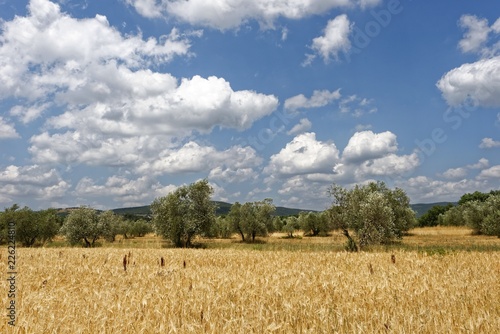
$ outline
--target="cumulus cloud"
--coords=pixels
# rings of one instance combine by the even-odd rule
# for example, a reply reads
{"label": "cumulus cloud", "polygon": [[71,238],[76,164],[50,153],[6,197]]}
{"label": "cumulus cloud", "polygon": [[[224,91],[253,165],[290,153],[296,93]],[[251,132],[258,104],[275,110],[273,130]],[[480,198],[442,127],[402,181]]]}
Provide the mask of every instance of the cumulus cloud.
{"label": "cumulus cloud", "polygon": [[448,72],[438,81],[437,86],[441,91],[444,98],[449,105],[453,106],[457,106],[469,100],[470,99],[475,105],[489,107],[496,107],[500,106],[500,55],[495,57],[478,60],[477,62],[464,64]]}
{"label": "cumulus cloud", "polygon": [[45,110],[46,110],[49,105],[48,103],[44,103],[40,105],[34,105],[26,107],[25,106],[17,105],[10,109],[10,115],[14,116],[20,119],[23,124],[31,123],[30,122],[40,117]]}
{"label": "cumulus cloud", "polygon": [[470,170],[487,168],[489,166],[489,162],[486,158],[481,158],[477,163],[466,165],[465,167],[451,168],[447,170],[443,173],[440,175],[446,179],[460,179],[465,178],[468,174]]}
{"label": "cumulus cloud", "polygon": [[0,98],[13,95],[31,100],[51,97],[54,93],[56,98],[63,93],[77,91],[86,85],[92,66],[99,66],[113,60],[126,66],[136,68],[150,64],[151,62],[160,63],[169,62],[174,56],[185,56],[189,54],[190,42],[175,29],[160,39],[151,38],[144,40],[141,35],[131,36],[124,36],[116,29],[112,27],[104,16],[98,15],[94,18],[76,19],[60,11],[60,6],[46,0],[32,0],[28,5],[29,14],[25,17],[17,16],[11,21],[3,22],[0,49],[0,79],[3,84]]}
{"label": "cumulus cloud", "polygon": [[397,151],[397,146],[396,135],[388,131],[376,134],[371,131],[362,131],[354,134],[350,139],[342,154],[342,158],[344,161],[349,163],[366,161],[367,160],[380,158],[390,153],[393,153]]}
{"label": "cumulus cloud", "polygon": [[1,115],[0,117],[0,139],[18,138],[20,137],[15,128],[14,125],[5,120]]}
{"label": "cumulus cloud", "polygon": [[487,19],[482,19],[472,15],[463,15],[460,20],[459,24],[465,31],[464,37],[460,40],[458,45],[462,52],[472,52],[480,54],[481,58],[475,62],[464,64],[445,73],[437,83],[437,85],[447,103],[452,106],[457,106],[469,101],[477,106],[492,107],[496,107],[500,106],[500,43],[496,43],[492,45],[487,44],[492,40],[496,40],[490,36],[500,33],[500,18],[493,25],[489,26]]}
{"label": "cumulus cloud", "polygon": [[481,171],[477,178],[480,180],[497,179],[497,180],[500,179],[500,165],[497,165]]}
{"label": "cumulus cloud", "polygon": [[351,48],[351,44],[349,37],[352,31],[352,25],[346,14],[342,14],[328,21],[327,25],[324,30],[324,35],[314,38],[311,47],[316,53],[322,57],[324,62],[327,63],[332,59],[338,61],[340,53],[348,53]]}
{"label": "cumulus cloud", "polygon": [[251,20],[255,20],[264,28],[272,28],[276,20],[281,17],[288,19],[300,19],[313,15],[324,14],[335,8],[348,8],[358,6],[362,8],[371,7],[379,4],[381,0],[337,0],[315,1],[275,0],[228,0],[212,1],[198,0],[184,1],[154,0],[126,0],[128,4],[134,7],[138,13],[146,17],[153,18],[161,16],[174,17],[181,21],[200,26],[205,26],[220,30],[224,30],[237,28]]}
{"label": "cumulus cloud", "polygon": [[478,146],[481,148],[491,148],[500,147],[500,141],[496,141],[491,138],[483,138],[480,145]]}
{"label": "cumulus cloud", "polygon": [[[123,35],[107,21],[106,17],[97,14],[94,18],[76,19],[61,11],[58,5],[46,0],[34,0],[29,3],[28,14],[3,22],[0,38],[0,80],[2,84],[0,99],[15,97],[20,102],[10,109],[10,115],[25,124],[33,121],[43,114],[48,116],[42,132],[31,137],[29,150],[36,163],[83,163],[91,165],[122,166],[137,164],[169,147],[172,142],[197,133],[209,133],[216,127],[246,130],[257,120],[273,112],[278,107],[278,99],[272,95],[261,94],[250,90],[235,91],[224,78],[195,76],[179,80],[170,74],[154,72],[149,67],[163,64],[179,56],[190,57],[190,38],[202,34],[198,32],[185,34],[174,28],[165,37],[144,39],[141,35]],[[19,136],[11,123],[0,117],[1,138],[14,138]]]}
{"label": "cumulus cloud", "polygon": [[390,132],[386,132],[375,134],[369,130],[353,134],[341,157],[334,143],[324,143],[316,140],[314,133],[305,133],[296,137],[283,148],[279,153],[272,156],[268,165],[263,171],[270,176],[264,181],[269,185],[280,181],[281,187],[278,192],[282,195],[301,194],[298,198],[304,199],[304,203],[313,203],[313,199],[320,191],[324,197],[328,186],[334,182],[347,185],[389,177],[395,179],[413,171],[421,163],[416,152],[406,155],[396,155],[397,147],[396,136]]}
{"label": "cumulus cloud", "polygon": [[316,134],[311,132],[298,135],[290,142],[278,153],[270,157],[269,165],[263,170],[267,173],[275,175],[287,175],[317,173],[331,173],[333,165],[338,162],[339,156],[339,152],[335,144],[316,140]]}
{"label": "cumulus cloud", "polygon": [[461,179],[465,177],[466,177],[468,172],[466,168],[460,167],[458,168],[451,168],[445,171],[442,175],[444,178],[449,179]]}
{"label": "cumulus cloud", "polygon": [[489,166],[489,162],[488,159],[482,158],[476,163],[465,166],[470,169],[483,169]]}
{"label": "cumulus cloud", "polygon": [[395,185],[405,190],[414,203],[427,203],[439,201],[456,201],[465,193],[476,191],[489,192],[492,184],[484,180],[466,179],[462,179],[455,181],[448,181],[438,180],[425,176],[418,176],[403,180],[398,180]]}
{"label": "cumulus cloud", "polygon": [[157,197],[164,196],[176,190],[178,186],[172,185],[163,185],[155,179],[148,176],[144,176],[134,179],[130,179],[123,176],[115,175],[108,177],[101,185],[91,178],[87,177],[82,178],[75,187],[74,195],[80,197],[90,200],[94,198],[100,198],[104,194],[120,205],[127,206],[138,206],[151,201]]}
{"label": "cumulus cloud", "polygon": [[296,135],[307,131],[311,128],[312,124],[307,118],[304,118],[300,120],[298,124],[297,124],[291,129],[286,133],[289,135]]}
{"label": "cumulus cloud", "polygon": [[168,149],[161,152],[158,158],[144,163],[138,167],[138,172],[157,175],[164,174],[187,173],[208,172],[210,179],[219,180],[229,182],[230,180],[239,182],[254,178],[258,175],[253,168],[259,166],[262,162],[262,158],[258,156],[255,150],[248,146],[243,147],[239,146],[234,146],[222,151],[218,151],[214,146],[202,146],[195,142],[191,141],[179,148]]}
{"label": "cumulus cloud", "polygon": [[285,109],[293,111],[299,109],[305,109],[322,107],[327,105],[331,103],[336,100],[340,99],[341,95],[340,93],[340,89],[334,91],[322,90],[315,90],[310,98],[307,98],[302,94],[297,95],[290,98],[286,99],[284,105]]}
{"label": "cumulus cloud", "polygon": [[68,182],[64,180],[56,169],[37,165],[18,166],[10,165],[1,170],[0,168],[0,186],[2,190],[2,196],[6,202],[14,202],[24,197],[32,197],[49,204],[53,201],[63,197],[71,186]]}
{"label": "cumulus cloud", "polygon": [[472,15],[463,15],[460,19],[459,24],[462,29],[466,30],[463,39],[459,41],[459,46],[462,52],[476,52],[480,50],[486,42],[490,31],[490,27],[488,25],[488,20],[484,19],[480,19],[476,16]]}

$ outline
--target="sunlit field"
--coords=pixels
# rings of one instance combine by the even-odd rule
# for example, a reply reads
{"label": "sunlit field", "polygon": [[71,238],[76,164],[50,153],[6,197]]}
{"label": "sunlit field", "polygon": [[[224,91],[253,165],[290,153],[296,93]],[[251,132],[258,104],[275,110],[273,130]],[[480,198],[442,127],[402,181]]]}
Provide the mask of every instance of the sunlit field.
{"label": "sunlit field", "polygon": [[[338,235],[322,238],[283,239],[278,234],[254,244],[241,244],[238,239],[205,241],[203,249],[171,249],[153,236],[119,241],[111,248],[105,247],[90,249],[64,247],[17,249],[17,323],[15,328],[8,326],[6,316],[0,325],[0,333],[497,333],[500,328],[500,252],[465,250],[447,247],[446,243],[465,246],[475,243],[482,247],[499,247],[500,239],[470,235],[466,229],[415,229],[398,248],[386,250],[378,249],[357,253],[342,252],[343,239]],[[430,252],[438,240],[447,240],[442,247],[444,252]],[[150,248],[125,247],[134,240]],[[7,291],[7,281],[2,279],[0,289]],[[2,262],[6,263],[6,249],[2,248]],[[2,293],[3,306],[7,303],[6,293]],[[128,263],[124,269],[123,259],[126,254]],[[425,251],[411,248],[426,246]]]}

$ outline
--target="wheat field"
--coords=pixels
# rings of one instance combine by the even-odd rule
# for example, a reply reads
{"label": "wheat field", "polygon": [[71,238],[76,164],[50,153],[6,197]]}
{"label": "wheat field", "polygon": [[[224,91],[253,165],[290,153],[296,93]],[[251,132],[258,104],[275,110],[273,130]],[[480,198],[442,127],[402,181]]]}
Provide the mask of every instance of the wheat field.
{"label": "wheat field", "polygon": [[[493,333],[499,332],[500,326],[500,252],[459,252],[443,255],[428,255],[416,252],[396,252],[392,262],[391,253],[299,252],[276,251],[192,249],[111,249],[48,248],[44,249],[18,249],[17,300],[17,322],[15,327],[9,326],[5,316],[0,326],[0,333]],[[7,291],[7,280],[2,280],[0,290]],[[3,305],[7,305],[7,294],[2,293]],[[128,265],[124,271],[123,259],[126,254]]]}

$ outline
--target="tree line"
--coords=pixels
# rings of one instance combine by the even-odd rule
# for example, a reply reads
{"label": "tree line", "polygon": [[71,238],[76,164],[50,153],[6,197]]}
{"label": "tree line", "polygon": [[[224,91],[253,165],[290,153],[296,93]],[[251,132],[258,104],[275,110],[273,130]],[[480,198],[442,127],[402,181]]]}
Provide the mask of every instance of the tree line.
{"label": "tree line", "polygon": [[0,212],[0,244],[6,243],[7,239],[9,222],[15,222],[16,230],[16,241],[27,247],[46,244],[51,241],[58,235],[64,236],[71,245],[82,245],[88,247],[93,247],[98,239],[102,238],[109,242],[114,242],[117,235],[121,235],[125,238],[140,237],[153,231],[151,223],[142,218],[130,217],[115,214],[112,210],[101,212],[92,208],[83,206],[72,210],[65,218],[54,208],[38,211],[34,211],[28,207],[21,208],[15,203],[11,208],[6,208],[4,212]]}
{"label": "tree line", "polygon": [[345,250],[356,251],[371,245],[390,243],[402,238],[414,226],[465,225],[472,227],[475,233],[500,236],[500,192],[464,194],[457,205],[434,207],[417,220],[414,212],[410,207],[409,198],[401,188],[389,189],[384,182],[373,182],[348,189],[335,184],[331,186],[328,193],[333,205],[321,212],[303,212],[294,216],[280,217],[275,215],[275,208],[272,199],[243,203],[234,203],[226,215],[215,216],[216,205],[211,199],[213,189],[206,179],[179,188],[166,196],[156,198],[151,205],[151,221],[118,215],[111,211],[101,212],[89,207],[73,208],[64,219],[54,208],[35,212],[27,207],[21,208],[16,204],[0,213],[0,243],[6,243],[8,222],[16,222],[16,239],[25,246],[43,245],[59,234],[65,237],[70,244],[93,247],[100,238],[112,243],[118,234],[126,238],[143,236],[151,231],[170,241],[177,247],[191,247],[196,236],[208,238],[229,238],[236,234],[240,237],[242,242],[255,242],[257,237],[266,237],[269,233],[284,232],[288,238],[295,238],[298,231],[302,231],[304,236],[325,236],[337,229],[346,237]]}
{"label": "tree line", "polygon": [[418,225],[423,227],[430,226],[467,226],[471,228],[475,234],[491,235],[500,237],[500,190],[493,190],[488,193],[484,193],[477,191],[473,193],[467,193],[462,196],[456,205],[450,204],[443,206],[434,206],[418,219]]}
{"label": "tree line", "polygon": [[373,182],[366,185],[358,185],[349,190],[334,184],[330,189],[329,193],[333,200],[332,207],[322,212],[310,212],[284,218],[272,216],[275,209],[271,199],[241,204],[237,202],[231,206],[229,213],[224,217],[215,217],[215,205],[209,200],[213,190],[206,179],[182,187],[164,197],[157,198],[151,205],[152,221],[158,234],[172,241],[175,246],[191,246],[193,238],[198,235],[206,237],[214,236],[226,238],[238,233],[242,241],[255,241],[256,236],[264,236],[275,231],[284,231],[292,238],[294,232],[300,229],[305,235],[318,236],[339,228],[346,237],[346,250],[353,251],[374,244],[386,244],[400,238],[416,224],[415,212],[409,207],[409,198],[403,190],[398,188],[391,190],[382,182]]}

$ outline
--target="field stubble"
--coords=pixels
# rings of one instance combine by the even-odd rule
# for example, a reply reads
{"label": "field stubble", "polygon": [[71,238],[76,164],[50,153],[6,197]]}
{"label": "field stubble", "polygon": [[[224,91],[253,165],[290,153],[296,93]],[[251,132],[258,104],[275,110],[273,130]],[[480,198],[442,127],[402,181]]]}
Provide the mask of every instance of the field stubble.
{"label": "field stubble", "polygon": [[[431,256],[421,252],[394,251],[395,263],[391,262],[391,253],[383,252],[357,253],[323,251],[319,252],[260,251],[231,249],[111,249],[45,248],[45,249],[18,249],[18,271],[17,324],[14,329],[7,325],[6,316],[0,325],[0,333],[496,333],[500,328],[500,252],[460,252]],[[123,257],[130,253],[127,269],[123,269]],[[7,291],[7,282],[2,279],[1,290]],[[3,306],[7,303],[6,294],[2,294]],[[160,257],[165,259],[164,267],[160,266]]]}

